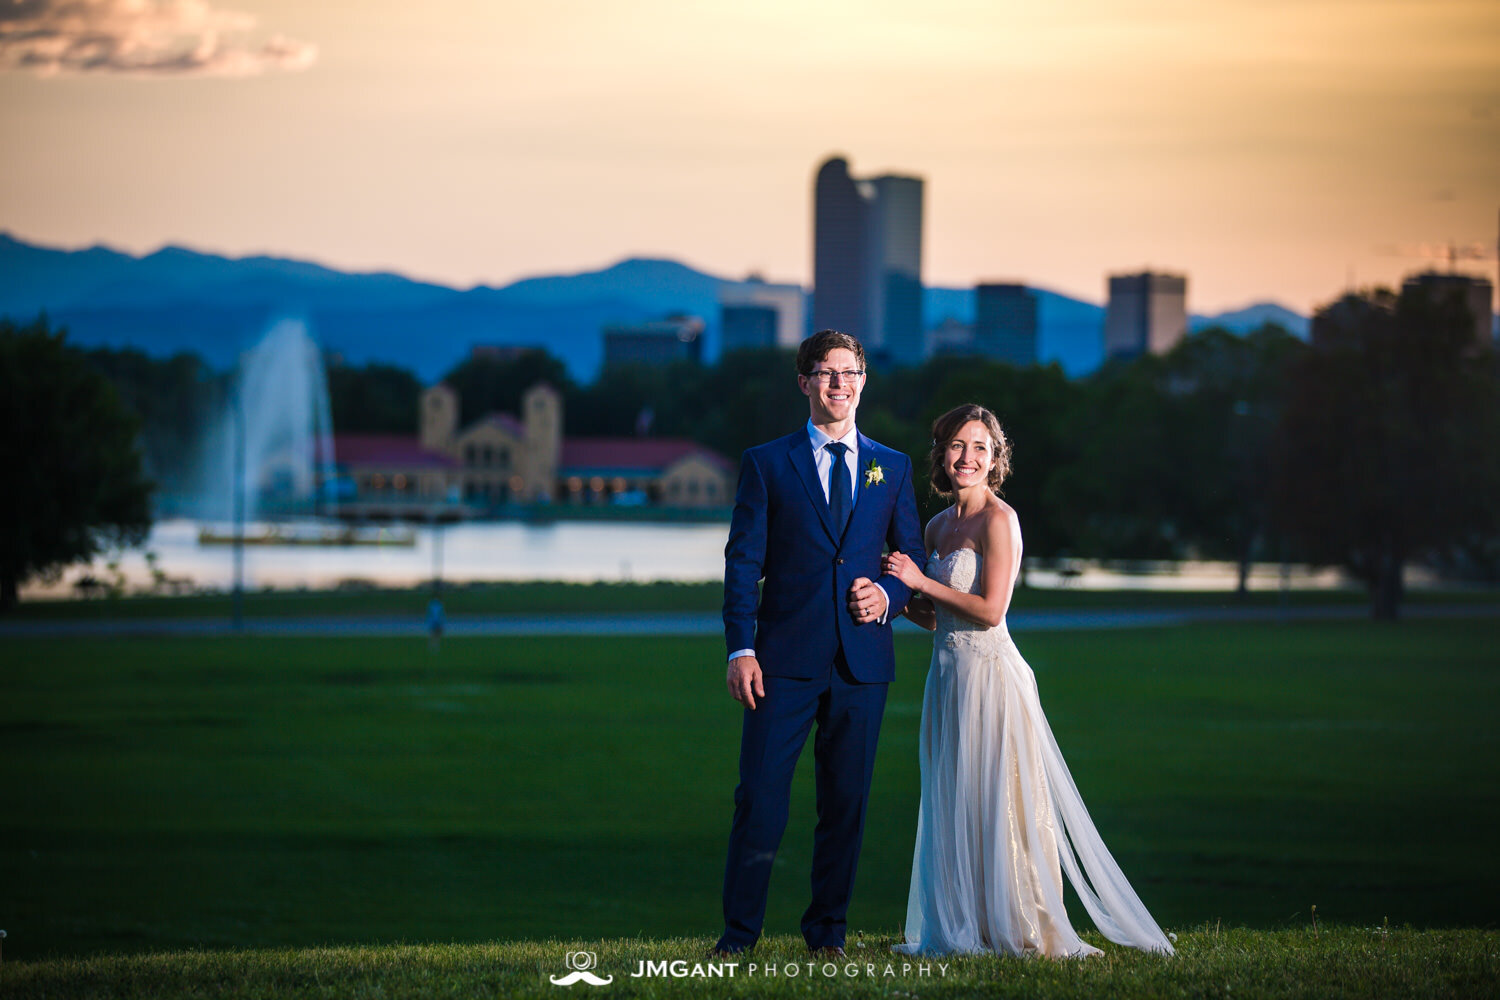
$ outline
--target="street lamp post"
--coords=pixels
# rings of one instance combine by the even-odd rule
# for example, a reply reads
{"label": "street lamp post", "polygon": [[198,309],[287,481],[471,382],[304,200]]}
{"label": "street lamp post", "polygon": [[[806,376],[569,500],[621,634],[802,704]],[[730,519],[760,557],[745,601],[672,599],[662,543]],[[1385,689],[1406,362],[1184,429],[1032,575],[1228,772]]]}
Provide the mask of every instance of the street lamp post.
{"label": "street lamp post", "polygon": [[232,390],[231,407],[235,430],[233,480],[233,514],[234,526],[232,540],[233,564],[232,604],[233,626],[235,631],[243,630],[244,566],[245,475],[244,465],[246,460],[245,423],[242,395],[237,386]]}

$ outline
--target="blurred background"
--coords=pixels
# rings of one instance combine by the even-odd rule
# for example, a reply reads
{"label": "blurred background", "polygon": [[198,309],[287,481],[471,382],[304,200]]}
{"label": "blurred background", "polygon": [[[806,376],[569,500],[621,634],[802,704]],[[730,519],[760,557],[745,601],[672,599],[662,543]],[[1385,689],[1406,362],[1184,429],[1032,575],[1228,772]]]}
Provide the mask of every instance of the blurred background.
{"label": "blurred background", "polygon": [[[816,329],[854,332],[870,353],[860,429],[916,458],[924,519],[941,508],[924,473],[932,418],[963,401],[994,408],[1016,449],[1006,497],[1021,515],[1028,557],[1011,624],[1035,632],[1043,696],[1084,791],[1175,922],[1277,923],[1333,899],[1335,919],[1493,926],[1497,867],[1477,845],[1498,808],[1492,658],[1500,596],[1500,171],[1500,11],[1483,2],[925,4],[501,3],[366,4],[37,0],[0,9],[0,313],[0,741],[15,784],[0,827],[0,919],[12,954],[343,939],[713,932],[738,718],[719,690],[718,581],[741,451],[803,422],[793,352]],[[871,928],[900,924],[915,808],[914,736],[925,640],[907,633],[883,751],[888,810],[862,878]],[[677,776],[680,797],[641,791],[647,775]],[[552,892],[566,919],[526,904]],[[789,832],[792,872],[808,837]]]}

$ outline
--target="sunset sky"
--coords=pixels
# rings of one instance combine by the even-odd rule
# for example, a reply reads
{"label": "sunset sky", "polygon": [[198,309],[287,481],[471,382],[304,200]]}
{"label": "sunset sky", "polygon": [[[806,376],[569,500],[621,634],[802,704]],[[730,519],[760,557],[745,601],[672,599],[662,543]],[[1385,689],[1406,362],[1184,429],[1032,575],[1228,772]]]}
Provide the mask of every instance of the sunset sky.
{"label": "sunset sky", "polygon": [[[1500,4],[1492,0],[1061,0],[1057,2],[794,2],[375,0],[0,0],[0,227],[25,240],[75,248],[99,242],[136,253],[171,243],[232,255],[268,252],[350,269],[387,269],[460,286],[599,267],[629,255],[669,256],[728,277],[756,270],[775,280],[811,280],[811,178],[825,156],[842,152],[858,175],[894,170],[927,178],[925,278],[930,285],[1016,279],[1100,302],[1107,272],[1150,266],[1188,273],[1190,309],[1209,313],[1271,298],[1304,312],[1355,284],[1390,282],[1424,265],[1420,244],[1481,243],[1494,255],[1500,212]],[[1466,266],[1495,280],[1494,259]]]}

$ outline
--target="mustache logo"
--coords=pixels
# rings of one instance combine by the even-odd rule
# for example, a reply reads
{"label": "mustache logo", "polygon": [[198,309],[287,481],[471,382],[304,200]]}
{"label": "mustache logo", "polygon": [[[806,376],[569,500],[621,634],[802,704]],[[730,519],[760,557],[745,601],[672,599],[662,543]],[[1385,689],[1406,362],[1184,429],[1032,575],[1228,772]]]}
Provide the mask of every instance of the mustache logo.
{"label": "mustache logo", "polygon": [[574,971],[560,977],[555,976],[549,977],[552,984],[558,986],[570,986],[582,980],[592,986],[604,986],[613,982],[613,976],[602,978],[590,972],[597,966],[597,956],[594,952],[584,951],[574,951],[566,953],[565,960],[566,967]]}

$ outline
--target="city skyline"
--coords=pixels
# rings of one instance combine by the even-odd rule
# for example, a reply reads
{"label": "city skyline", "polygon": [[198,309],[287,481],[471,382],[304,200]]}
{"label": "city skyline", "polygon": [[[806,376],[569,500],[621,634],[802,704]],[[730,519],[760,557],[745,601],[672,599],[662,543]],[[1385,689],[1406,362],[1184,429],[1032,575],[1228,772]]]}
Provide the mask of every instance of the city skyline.
{"label": "city skyline", "polygon": [[[13,14],[0,14],[0,122],[17,150],[0,171],[0,226],[28,241],[75,248],[100,243],[141,254],[170,243],[234,257],[263,252],[350,270],[390,270],[461,287],[590,269],[633,255],[671,257],[713,273],[812,284],[812,188],[816,166],[833,154],[848,157],[865,177],[896,171],[926,179],[924,283],[950,288],[1014,280],[1099,303],[1109,274],[1150,269],[1191,274],[1194,311],[1215,312],[1273,299],[1306,314],[1351,286],[1398,285],[1406,274],[1447,264],[1416,255],[1421,245],[1480,244],[1494,252],[1500,177],[1500,8],[1481,2],[1264,4],[1233,0],[1203,6],[1152,0],[1129,7],[1077,0],[1045,8],[941,2],[919,13],[890,4],[763,4],[754,9],[653,0],[625,9],[569,1],[538,10],[512,4],[371,5],[357,17],[332,5],[246,0],[175,6],[90,0],[102,30],[164,39],[162,53],[124,46],[89,73],[60,56],[39,64]],[[1495,280],[1495,262],[1467,261],[1460,268]]]}

